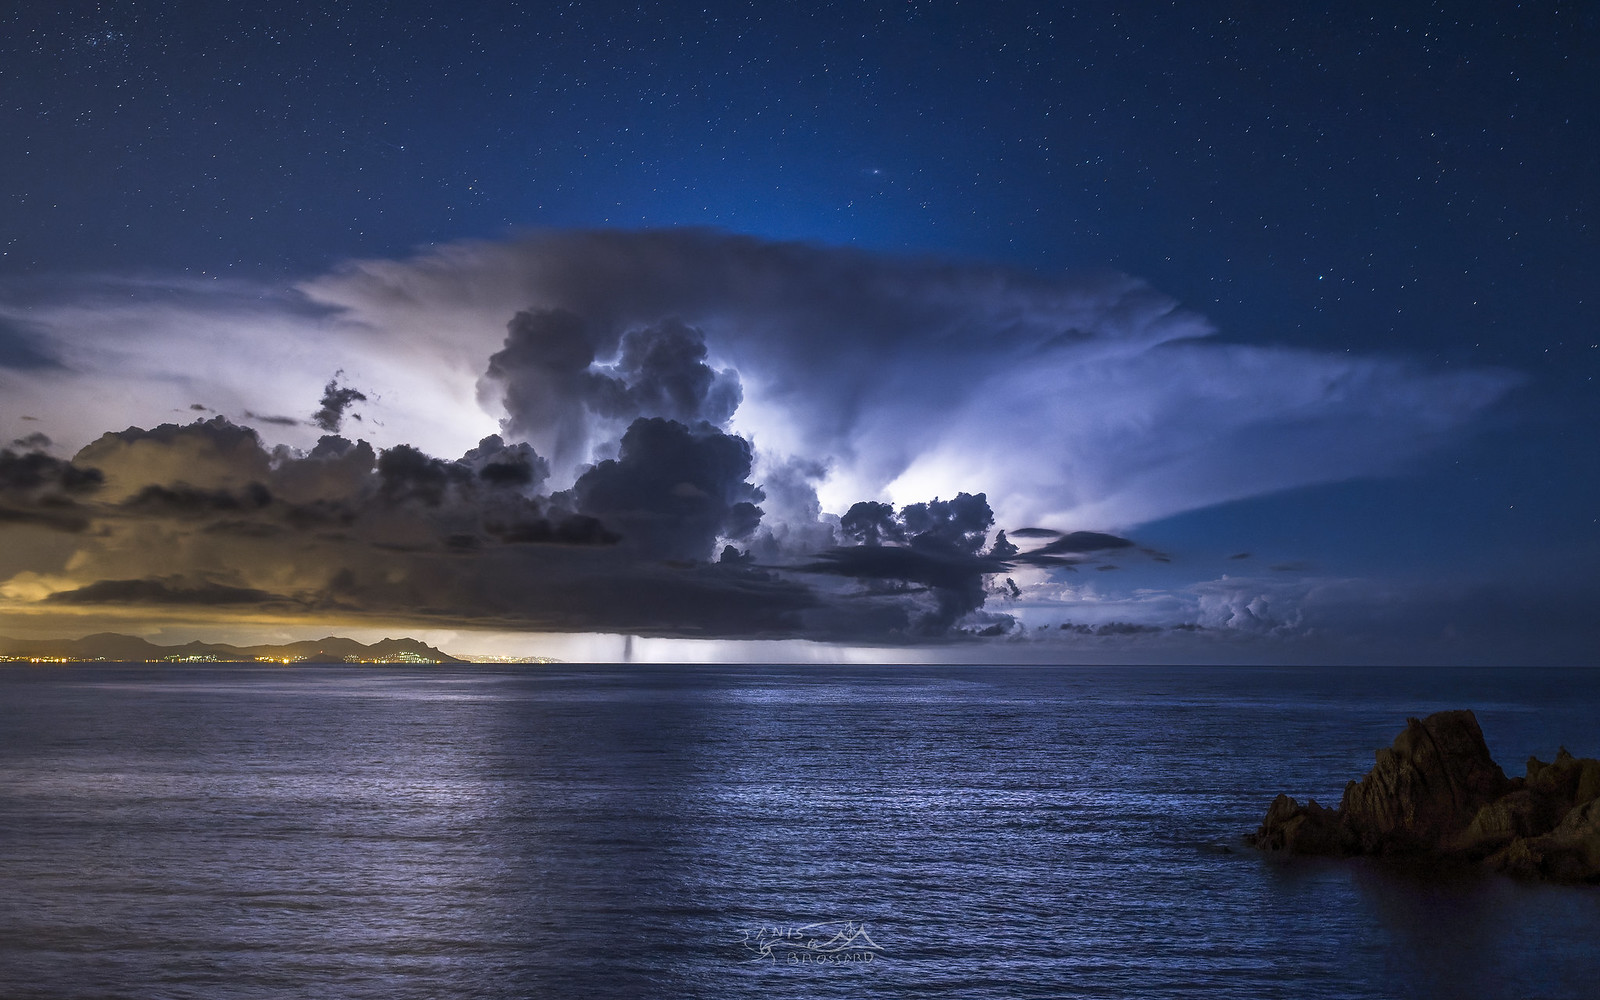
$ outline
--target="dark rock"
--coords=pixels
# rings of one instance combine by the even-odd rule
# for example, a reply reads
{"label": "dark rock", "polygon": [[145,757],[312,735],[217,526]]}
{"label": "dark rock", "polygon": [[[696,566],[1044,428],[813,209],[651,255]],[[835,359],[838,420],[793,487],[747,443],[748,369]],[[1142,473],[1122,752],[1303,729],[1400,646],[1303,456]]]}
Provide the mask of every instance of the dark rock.
{"label": "dark rock", "polygon": [[1526,785],[1546,797],[1566,803],[1569,809],[1586,803],[1600,796],[1600,761],[1584,758],[1576,758],[1564,747],[1560,747],[1552,763],[1547,764],[1532,756],[1527,763]]}
{"label": "dark rock", "polygon": [[1568,882],[1600,882],[1600,801],[1592,800],[1571,810],[1554,829],[1540,836],[1515,839],[1505,848],[1486,859],[1490,866],[1516,876]]}
{"label": "dark rock", "polygon": [[1590,759],[1580,759],[1580,778],[1577,784],[1575,796],[1575,805],[1585,805],[1600,797],[1600,760]]}
{"label": "dark rock", "polygon": [[1261,827],[1251,840],[1258,847],[1297,854],[1316,855],[1340,855],[1353,853],[1354,843],[1336,811],[1327,809],[1311,799],[1304,807],[1287,794],[1280,794],[1273,802]]}
{"label": "dark rock", "polygon": [[1410,719],[1391,747],[1377,750],[1375,767],[1359,782],[1348,783],[1338,810],[1329,810],[1312,801],[1304,806],[1281,794],[1272,803],[1259,830],[1247,839],[1261,849],[1304,855],[1366,855],[1407,858],[1426,863],[1480,861],[1513,875],[1573,882],[1600,882],[1600,761],[1575,758],[1562,747],[1552,764],[1529,758],[1526,778],[1508,779],[1490,755],[1472,711],[1438,712],[1422,720]]}
{"label": "dark rock", "polygon": [[1594,880],[1600,876],[1600,800],[1592,800],[1573,809],[1551,833],[1536,839],[1533,843],[1546,857],[1545,877],[1567,880]]}
{"label": "dark rock", "polygon": [[1526,788],[1520,788],[1483,807],[1464,831],[1445,842],[1450,850],[1459,852],[1473,859],[1482,858],[1508,845],[1515,839],[1537,836],[1553,828],[1564,814],[1558,805]]}
{"label": "dark rock", "polygon": [[1509,791],[1506,776],[1490,755],[1472,711],[1437,712],[1423,720],[1407,719],[1407,726],[1390,748],[1377,750],[1376,765],[1361,782],[1347,785],[1340,808],[1359,841],[1362,853],[1375,854],[1405,852],[1434,846],[1464,831],[1483,807]]}

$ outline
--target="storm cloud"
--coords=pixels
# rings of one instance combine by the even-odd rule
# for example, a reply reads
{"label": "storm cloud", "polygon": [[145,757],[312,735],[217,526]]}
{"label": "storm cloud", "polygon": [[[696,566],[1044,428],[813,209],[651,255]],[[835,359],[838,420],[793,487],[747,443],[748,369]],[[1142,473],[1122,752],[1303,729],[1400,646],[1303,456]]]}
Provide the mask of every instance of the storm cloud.
{"label": "storm cloud", "polygon": [[[560,467],[569,469],[590,459],[596,445],[615,439],[618,430],[639,418],[662,418],[686,424],[726,425],[743,398],[737,373],[728,369],[717,371],[707,364],[704,334],[674,319],[627,331],[618,344],[581,316],[563,309],[519,311],[509,322],[504,346],[492,355],[478,394],[491,405],[505,408],[502,425],[509,436],[530,442]],[[617,350],[614,364],[596,365],[599,350]]]}
{"label": "storm cloud", "polygon": [[658,417],[636,419],[621,439],[619,457],[599,463],[580,477],[570,493],[579,509],[612,525],[647,557],[690,561],[706,558],[718,538],[744,540],[757,528],[763,511],[756,505],[765,498],[761,490],[746,481],[752,469],[752,450],[748,442],[703,422],[695,427]]}
{"label": "storm cloud", "polygon": [[[617,456],[590,466],[567,491],[543,492],[547,463],[528,445],[490,436],[457,459],[439,459],[407,444],[384,449],[326,434],[310,452],[267,447],[255,430],[218,418],[106,433],[68,462],[42,454],[0,453],[0,491],[13,501],[0,509],[0,526],[77,533],[74,549],[56,565],[8,566],[14,609],[62,608],[312,617],[333,616],[516,628],[622,630],[644,635],[937,639],[982,602],[981,575],[998,567],[975,558],[991,518],[980,497],[917,506],[894,515],[901,563],[849,556],[848,543],[815,508],[807,537],[827,539],[816,566],[759,564],[747,551],[762,521],[764,492],[750,480],[754,453],[748,441],[702,421],[690,425],[658,416],[634,419],[616,444]],[[820,571],[836,579],[823,587],[806,582]],[[926,611],[930,591],[941,612]]]}
{"label": "storm cloud", "polygon": [[[1315,482],[1389,472],[1443,442],[1520,379],[1494,369],[1435,371],[1405,360],[1221,342],[1209,322],[1135,278],[1112,274],[1046,277],[979,264],[893,256],[699,231],[674,231],[538,233],[511,242],[454,244],[408,260],[357,262],[301,286],[308,297],[391,345],[449,361],[471,345],[480,358],[501,351],[477,391],[489,405],[503,392],[511,436],[528,435],[552,461],[557,480],[576,478],[586,437],[573,404],[601,413],[627,374],[602,369],[631,354],[625,339],[670,322],[707,348],[695,385],[738,385],[744,400],[729,424],[765,454],[820,459],[829,465],[820,493],[835,511],[862,497],[886,495],[900,504],[960,492],[988,492],[1001,519],[1122,528],[1198,507]],[[690,416],[666,411],[659,398],[622,415]],[[563,349],[517,350],[540,338],[562,338]],[[455,333],[443,354],[437,330]],[[723,407],[692,415],[715,422]]]}
{"label": "storm cloud", "polygon": [[[1017,639],[1027,612],[1073,590],[1062,583],[1081,566],[1106,570],[1173,561],[1136,543],[1141,525],[1176,513],[1298,486],[1390,472],[1460,437],[1519,378],[1501,370],[1434,370],[1413,361],[1224,342],[1204,319],[1128,275],[1042,276],[979,264],[681,231],[534,233],[511,241],[449,244],[403,260],[358,261],[274,295],[180,284],[62,304],[0,305],[0,319],[23,314],[59,366],[31,373],[0,369],[8,395],[1,430],[24,441],[20,413],[44,412],[51,439],[82,447],[69,462],[40,451],[0,458],[0,528],[24,540],[0,561],[0,585],[17,608],[155,605],[422,620],[509,628],[908,642],[977,637]],[[1284,635],[1300,627],[1292,607],[1214,592],[1159,627],[1205,622],[1208,631]],[[105,398],[109,422],[142,385],[162,410],[219,414],[187,425],[150,420],[105,434],[60,399]],[[318,403],[311,420],[252,429],[239,414],[302,411]],[[160,371],[175,356],[195,361],[181,380]]]}
{"label": "storm cloud", "polygon": [[[994,517],[982,493],[910,505],[897,512],[884,502],[858,501],[840,520],[840,534],[857,544],[821,552],[818,560],[801,568],[807,572],[826,573],[898,585],[916,584],[926,588],[934,603],[913,622],[918,633],[930,636],[942,635],[985,603],[984,577],[1011,569],[1008,558],[1016,552],[1001,533],[988,551],[983,551]],[[991,620],[985,625],[1010,624]]]}

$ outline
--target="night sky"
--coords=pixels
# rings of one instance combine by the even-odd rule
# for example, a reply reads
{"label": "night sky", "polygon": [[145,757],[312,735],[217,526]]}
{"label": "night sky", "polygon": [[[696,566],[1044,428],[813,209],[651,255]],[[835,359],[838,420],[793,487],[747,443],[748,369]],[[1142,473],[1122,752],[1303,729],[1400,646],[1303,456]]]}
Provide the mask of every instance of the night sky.
{"label": "night sky", "polygon": [[605,656],[614,635],[704,640],[703,655],[848,655],[999,660],[1592,663],[1600,646],[1600,512],[1596,196],[1600,159],[1600,11],[1577,4],[1291,5],[752,4],[238,5],[126,2],[23,6],[0,23],[0,443],[0,635],[72,635],[108,627],[167,640],[409,632],[472,648]]}

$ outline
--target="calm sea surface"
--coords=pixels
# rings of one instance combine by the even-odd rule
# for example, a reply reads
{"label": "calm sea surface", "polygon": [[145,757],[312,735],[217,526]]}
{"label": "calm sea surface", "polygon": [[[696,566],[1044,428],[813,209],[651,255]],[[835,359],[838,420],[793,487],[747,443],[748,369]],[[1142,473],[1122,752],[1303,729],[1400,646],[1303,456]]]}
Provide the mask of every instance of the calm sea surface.
{"label": "calm sea surface", "polygon": [[1279,790],[1332,802],[1412,716],[1457,706],[1475,709],[1495,758],[1516,775],[1529,753],[1600,755],[1600,675],[1580,670],[814,667],[152,667],[138,666],[0,667],[0,995],[7,997],[1027,997],[1600,997],[1600,889],[1533,886],[1490,875],[1415,877],[1366,862],[1274,862],[1238,844]]}

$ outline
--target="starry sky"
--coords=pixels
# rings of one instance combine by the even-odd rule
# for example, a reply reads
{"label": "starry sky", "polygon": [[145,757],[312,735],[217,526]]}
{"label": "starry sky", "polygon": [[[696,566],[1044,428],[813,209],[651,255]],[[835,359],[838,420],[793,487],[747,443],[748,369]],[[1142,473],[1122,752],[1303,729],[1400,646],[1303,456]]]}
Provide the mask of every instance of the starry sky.
{"label": "starry sky", "polygon": [[1594,662],[1600,580],[1596,187],[1600,158],[1600,11],[1578,4],[609,4],[116,4],[18,5],[0,19],[0,439],[11,442],[0,475],[0,634],[75,634],[108,626],[170,640],[406,629],[466,647],[604,656],[614,635],[645,636],[660,654],[1132,661]]}

